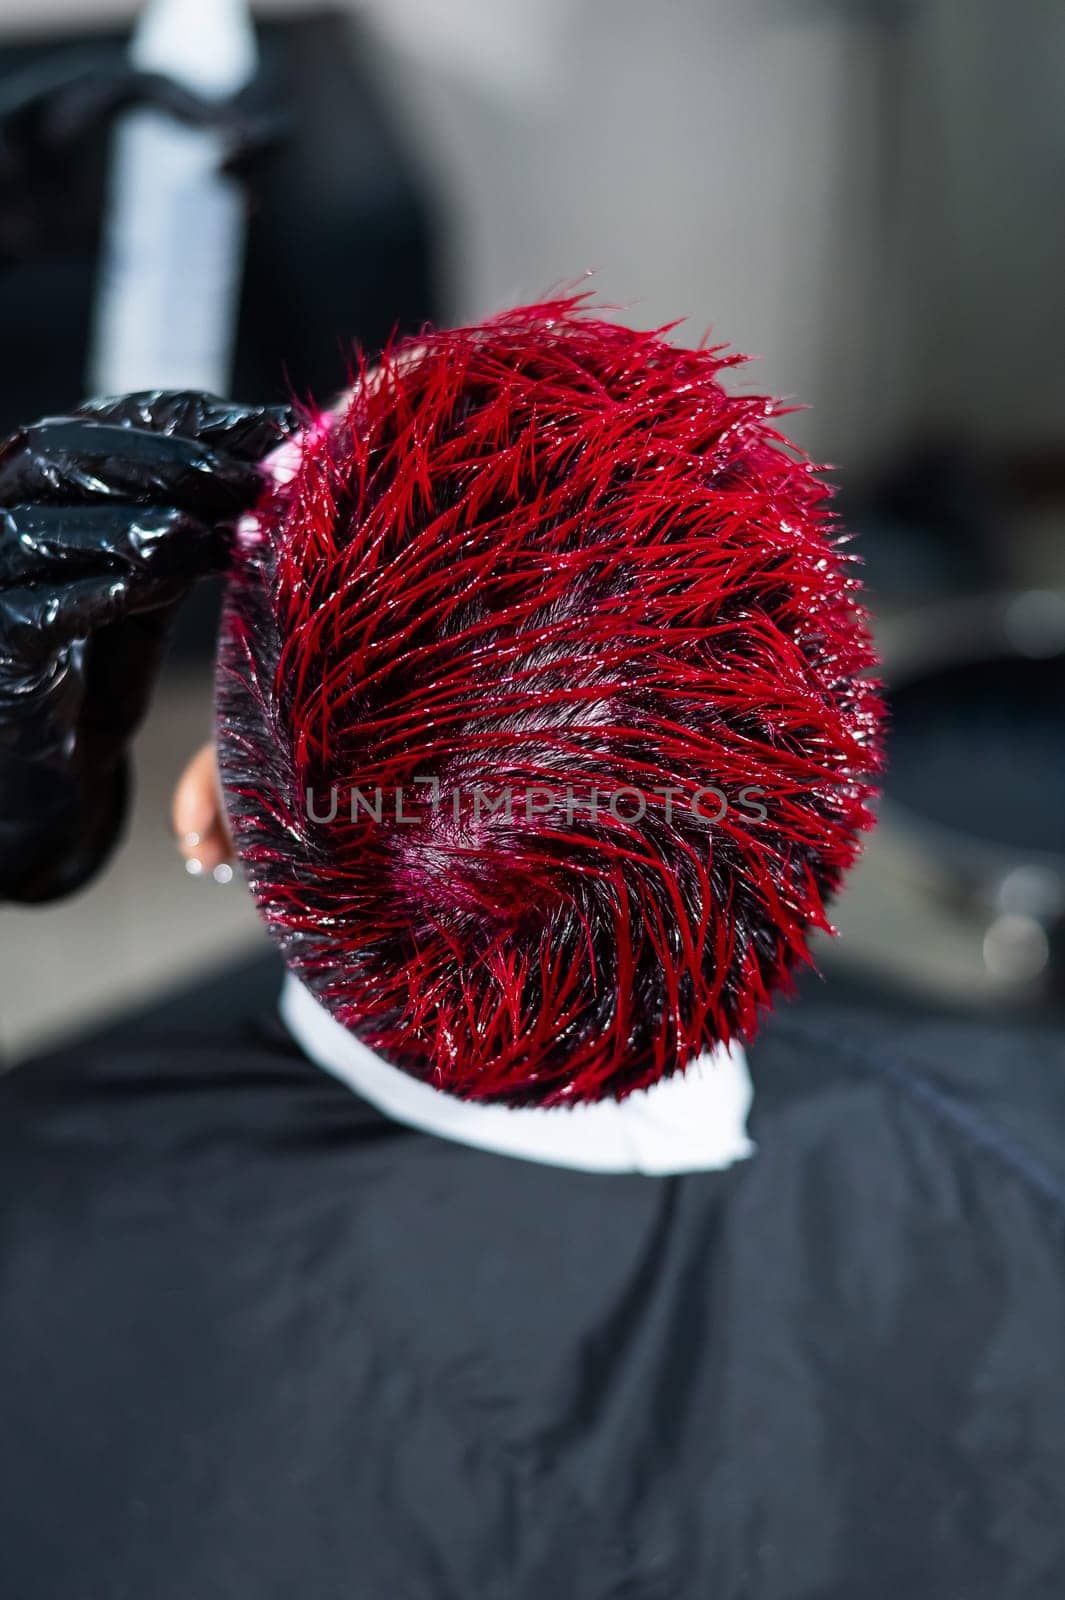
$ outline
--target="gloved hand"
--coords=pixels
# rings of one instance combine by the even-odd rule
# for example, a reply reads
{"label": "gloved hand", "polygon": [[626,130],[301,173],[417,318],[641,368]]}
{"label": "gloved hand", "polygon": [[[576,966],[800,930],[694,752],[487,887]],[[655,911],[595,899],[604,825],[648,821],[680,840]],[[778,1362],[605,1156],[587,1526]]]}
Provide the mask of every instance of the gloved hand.
{"label": "gloved hand", "polygon": [[239,407],[204,394],[140,393],[87,403],[68,416],[52,417],[20,430],[0,446],[0,900],[36,902],[57,898],[83,885],[111,851],[128,803],[128,743],[146,708],[175,608],[198,578],[223,569],[232,524],[257,501],[264,480],[258,463],[294,428],[294,414],[282,407]]}

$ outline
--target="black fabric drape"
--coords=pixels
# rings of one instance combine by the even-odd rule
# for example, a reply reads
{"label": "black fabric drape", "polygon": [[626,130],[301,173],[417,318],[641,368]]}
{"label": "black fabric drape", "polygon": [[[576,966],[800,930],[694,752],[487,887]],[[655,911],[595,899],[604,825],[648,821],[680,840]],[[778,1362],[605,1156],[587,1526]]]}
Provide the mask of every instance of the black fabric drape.
{"label": "black fabric drape", "polygon": [[276,1023],[197,1038],[142,1037],[20,1068],[0,1082],[0,1594],[19,1600],[567,1600],[999,1600],[1061,1596],[1065,1568],[1065,1041],[962,1027],[785,1014],[752,1051],[758,1155],[725,1173],[663,1178],[582,1175],[480,1153],[397,1127],[304,1061]]}

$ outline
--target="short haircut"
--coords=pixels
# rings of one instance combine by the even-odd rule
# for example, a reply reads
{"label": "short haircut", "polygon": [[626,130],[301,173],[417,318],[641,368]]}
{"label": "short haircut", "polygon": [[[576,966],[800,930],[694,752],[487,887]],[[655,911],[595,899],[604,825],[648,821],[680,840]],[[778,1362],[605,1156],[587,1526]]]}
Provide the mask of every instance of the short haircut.
{"label": "short haircut", "polygon": [[217,678],[218,755],[235,843],[255,899],[289,966],[340,1022],[397,1067],[467,1099],[550,1105],[623,1096],[681,1068],[705,1047],[754,1032],[760,1011],[807,952],[807,937],[856,854],[879,761],[879,704],[852,559],[844,553],[818,470],[776,431],[774,402],[725,389],[721,372],[741,359],[600,320],[576,296],[512,310],[485,323],[394,344],[372,370],[362,362],[345,410],[309,416],[293,477],[273,488],[239,542],[224,611]]}

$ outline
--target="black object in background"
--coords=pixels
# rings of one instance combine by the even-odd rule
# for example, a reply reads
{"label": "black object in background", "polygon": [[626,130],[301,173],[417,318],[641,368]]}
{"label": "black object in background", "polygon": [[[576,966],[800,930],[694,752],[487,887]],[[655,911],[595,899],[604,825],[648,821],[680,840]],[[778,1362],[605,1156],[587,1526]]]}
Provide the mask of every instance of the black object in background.
{"label": "black object in background", "polygon": [[249,219],[242,304],[235,361],[234,393],[260,399],[278,398],[282,371],[299,394],[308,389],[323,401],[344,384],[353,341],[375,350],[398,328],[411,332],[438,314],[433,285],[433,235],[430,203],[408,161],[360,49],[361,34],[348,16],[324,14],[258,25],[261,71],[247,103],[250,109],[282,117],[276,150],[265,155],[252,180],[255,202]]}
{"label": "black object in background", "polygon": [[846,485],[841,502],[842,523],[859,534],[864,579],[875,606],[891,610],[965,593],[979,593],[1009,585],[1010,565],[1003,539],[1011,502],[1005,476],[962,439],[929,439],[913,442],[878,479],[856,487]]}
{"label": "black object in background", "polygon": [[[327,13],[258,23],[260,72],[244,99],[248,109],[278,119],[278,141],[255,166],[232,392],[264,402],[287,398],[286,385],[327,395],[344,383],[346,354],[355,338],[372,347],[383,342],[395,327],[416,328],[434,313],[429,207],[373,84],[359,46],[360,32],[347,16]],[[84,397],[111,134],[105,127],[79,155],[84,191],[79,197],[80,233],[70,236],[67,259],[23,262],[5,269],[0,300],[0,432],[8,432],[28,418],[71,407]],[[0,50],[0,81],[67,52],[72,60],[113,65],[127,54],[129,35],[51,36],[36,42],[6,43]]]}
{"label": "black object in background", "polygon": [[[247,112],[277,126],[277,139],[261,153],[249,175],[249,218],[231,395],[259,402],[286,400],[292,391],[326,400],[344,385],[352,343],[378,348],[396,328],[412,331],[435,315],[431,209],[371,78],[357,25],[347,15],[327,12],[257,23],[260,65],[256,80],[240,99]],[[85,397],[112,135],[104,125],[78,151],[77,192],[61,255],[7,266],[0,277],[0,435],[37,416],[68,410]],[[0,50],[0,81],[68,55],[74,64],[98,63],[103,71],[125,60],[129,33],[81,36],[53,33],[35,42],[6,43]],[[209,654],[214,648],[218,592],[201,590],[182,614],[176,646],[179,653]]]}

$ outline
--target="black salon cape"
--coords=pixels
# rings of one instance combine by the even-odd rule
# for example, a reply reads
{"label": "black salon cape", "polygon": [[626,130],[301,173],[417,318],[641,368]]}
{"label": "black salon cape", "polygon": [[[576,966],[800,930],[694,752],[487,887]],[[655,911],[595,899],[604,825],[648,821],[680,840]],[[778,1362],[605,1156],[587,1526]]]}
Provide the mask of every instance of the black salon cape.
{"label": "black salon cape", "polygon": [[958,1028],[803,1019],[798,1010],[773,1021],[752,1055],[758,1155],[724,1173],[662,1178],[584,1175],[475,1151],[393,1125],[302,1058],[276,1023],[226,1039],[154,1039],[16,1070],[0,1083],[0,1594],[4,1600],[882,1600],[1002,1600],[1065,1596],[1065,1044]]}

